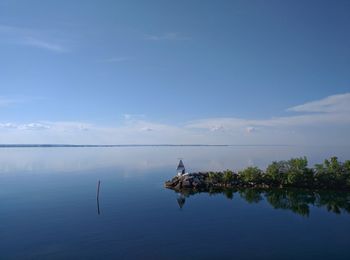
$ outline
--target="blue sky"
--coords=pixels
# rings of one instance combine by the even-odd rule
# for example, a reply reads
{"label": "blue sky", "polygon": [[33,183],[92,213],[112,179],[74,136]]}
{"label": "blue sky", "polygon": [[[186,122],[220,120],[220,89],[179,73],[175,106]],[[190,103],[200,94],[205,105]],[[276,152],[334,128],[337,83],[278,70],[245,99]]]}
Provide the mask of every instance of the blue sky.
{"label": "blue sky", "polygon": [[0,143],[182,143],[279,144],[349,144],[350,116],[350,1],[207,1],[203,0],[163,1],[52,1],[0,0]]}

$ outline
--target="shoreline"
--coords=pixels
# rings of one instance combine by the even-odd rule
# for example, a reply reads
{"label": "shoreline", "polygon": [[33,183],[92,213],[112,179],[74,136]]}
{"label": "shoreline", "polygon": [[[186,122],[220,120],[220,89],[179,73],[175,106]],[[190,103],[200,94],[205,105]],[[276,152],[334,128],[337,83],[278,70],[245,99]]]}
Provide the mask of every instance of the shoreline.
{"label": "shoreline", "polygon": [[249,167],[243,170],[236,172],[230,170],[226,170],[221,172],[207,172],[179,173],[170,180],[166,181],[164,187],[179,191],[186,189],[200,190],[204,191],[213,188],[225,189],[236,188],[259,188],[263,189],[278,188],[294,188],[318,190],[350,191],[350,161],[348,160],[343,163],[338,161],[337,157],[332,157],[328,160],[327,158],[322,164],[316,164],[314,168],[307,167],[308,162],[305,156],[298,158],[293,158],[287,161],[272,162],[264,171],[256,167]]}
{"label": "shoreline", "polygon": [[189,173],[183,176],[175,176],[170,180],[164,182],[164,187],[175,191],[180,193],[192,191],[196,193],[205,192],[209,192],[212,190],[222,191],[229,190],[256,189],[259,190],[282,189],[300,189],[312,191],[322,191],[345,192],[350,192],[350,187],[344,188],[331,188],[313,185],[311,186],[285,185],[271,185],[265,183],[243,182],[233,182],[229,183],[221,182],[214,182],[208,178],[208,172],[195,172],[193,173]]}

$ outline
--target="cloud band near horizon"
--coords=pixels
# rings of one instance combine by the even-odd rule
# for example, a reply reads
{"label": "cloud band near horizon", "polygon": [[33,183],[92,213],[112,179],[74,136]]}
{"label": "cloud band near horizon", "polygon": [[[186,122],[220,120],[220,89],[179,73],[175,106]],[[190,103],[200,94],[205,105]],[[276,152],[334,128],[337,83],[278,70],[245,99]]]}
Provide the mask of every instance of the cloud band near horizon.
{"label": "cloud band near horizon", "polygon": [[[42,121],[26,123],[0,122],[0,143],[48,143],[97,144],[191,144],[270,144],[343,144],[350,145],[350,141],[342,137],[347,135],[338,135],[338,133],[350,131],[350,93],[329,96],[322,99],[295,106],[286,110],[294,115],[261,119],[227,118],[208,118],[191,121],[180,126],[148,121],[145,115],[140,116],[124,115],[124,123],[116,127],[101,126],[90,123],[80,122],[58,122]],[[0,101],[0,105],[10,105],[6,100]]]}

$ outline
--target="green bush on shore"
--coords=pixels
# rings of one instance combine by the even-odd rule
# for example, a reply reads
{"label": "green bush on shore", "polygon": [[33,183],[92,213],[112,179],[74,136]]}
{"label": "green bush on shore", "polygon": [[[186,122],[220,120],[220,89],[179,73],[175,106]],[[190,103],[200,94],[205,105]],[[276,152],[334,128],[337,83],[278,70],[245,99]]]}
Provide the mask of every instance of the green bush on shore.
{"label": "green bush on shore", "polygon": [[227,170],[223,172],[223,180],[225,184],[230,183],[234,180],[234,176],[233,171],[229,170]]}
{"label": "green bush on shore", "polygon": [[241,179],[245,182],[251,182],[260,183],[262,179],[262,172],[259,168],[255,167],[249,167],[243,170],[238,173]]}
{"label": "green bush on shore", "polygon": [[235,183],[260,185],[261,184],[271,186],[315,188],[348,189],[350,189],[350,161],[348,160],[343,163],[338,161],[338,157],[331,157],[330,159],[326,159],[322,164],[316,164],[314,168],[308,168],[308,161],[306,157],[301,157],[299,158],[293,158],[287,161],[277,161],[273,162],[263,171],[257,167],[248,167],[237,174],[229,170],[222,172],[209,172],[208,176],[211,181],[218,183],[230,184]]}

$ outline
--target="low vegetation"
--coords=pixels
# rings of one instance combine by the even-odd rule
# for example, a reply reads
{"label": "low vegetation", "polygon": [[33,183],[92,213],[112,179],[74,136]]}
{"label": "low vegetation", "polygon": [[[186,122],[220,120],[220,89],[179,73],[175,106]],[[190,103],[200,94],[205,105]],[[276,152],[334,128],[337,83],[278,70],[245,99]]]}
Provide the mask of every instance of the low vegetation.
{"label": "low vegetation", "polygon": [[212,187],[258,187],[263,188],[278,187],[280,188],[285,187],[304,188],[321,189],[344,190],[350,190],[350,161],[340,162],[336,156],[326,160],[321,164],[317,164],[312,168],[308,167],[308,161],[306,157],[299,158],[293,158],[287,161],[280,161],[272,162],[264,171],[256,167],[249,167],[240,171],[236,172],[229,170],[218,172],[191,173],[186,176],[181,177],[176,177],[172,180],[165,183],[166,187],[177,189],[187,188],[204,189]]}
{"label": "low vegetation", "polygon": [[348,160],[343,163],[339,161],[337,157],[332,157],[329,159],[324,160],[323,164],[316,164],[314,168],[308,168],[308,161],[306,157],[302,157],[300,158],[293,158],[287,161],[280,161],[271,163],[264,171],[256,167],[249,167],[235,174],[234,172],[230,171],[211,173],[212,178],[222,179],[219,176],[226,182],[232,183],[233,182],[251,185],[262,185],[282,187],[320,188],[339,189],[350,189],[350,160]]}

